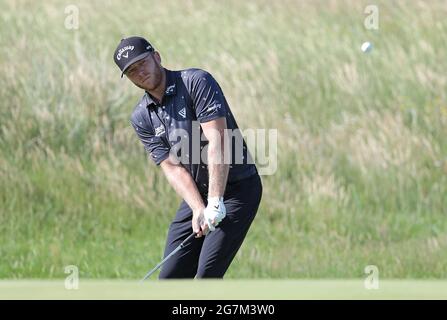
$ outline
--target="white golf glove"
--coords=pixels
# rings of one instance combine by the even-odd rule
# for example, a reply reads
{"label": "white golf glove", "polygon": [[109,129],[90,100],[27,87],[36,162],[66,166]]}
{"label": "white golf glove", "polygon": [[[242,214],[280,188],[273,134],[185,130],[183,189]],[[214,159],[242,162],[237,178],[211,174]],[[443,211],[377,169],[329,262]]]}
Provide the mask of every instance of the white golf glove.
{"label": "white golf glove", "polygon": [[[225,218],[226,214],[226,209],[223,201],[223,197],[210,197],[209,199],[208,197],[208,202],[207,206],[204,211],[204,215],[205,221],[209,227],[209,231],[214,231],[216,226]],[[215,221],[214,225],[212,224],[213,220]]]}

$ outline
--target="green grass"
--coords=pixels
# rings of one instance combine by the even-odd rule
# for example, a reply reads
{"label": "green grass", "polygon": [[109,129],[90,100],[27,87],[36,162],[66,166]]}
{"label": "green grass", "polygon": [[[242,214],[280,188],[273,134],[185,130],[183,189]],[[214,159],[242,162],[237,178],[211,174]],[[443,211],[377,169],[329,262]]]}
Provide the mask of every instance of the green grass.
{"label": "green grass", "polygon": [[[319,1],[207,1],[169,2],[141,1],[119,2],[71,1],[79,10],[79,30],[69,30],[64,27],[66,1],[53,0],[44,2],[4,0],[0,4],[0,187],[0,279],[61,278],[66,265],[76,265],[85,278],[137,279],[160,260],[169,223],[180,200],[173,192],[160,171],[149,161],[127,120],[142,92],[120,76],[112,58],[113,50],[123,35],[139,34],[147,37],[160,52],[164,66],[173,69],[199,67],[210,71],[220,83],[241,128],[278,128],[278,169],[274,175],[263,176],[264,196],[256,219],[226,278],[362,278],[365,265],[377,265],[385,278],[447,278],[447,75],[447,26],[445,1],[379,1],[380,29],[374,32],[363,27],[364,9],[370,2],[349,0],[333,2]],[[375,47],[370,54],[363,54],[359,48],[364,41],[371,41]]]}
{"label": "green grass", "polygon": [[200,281],[148,281],[142,284],[136,281],[102,280],[80,280],[77,289],[66,289],[63,280],[40,280],[0,281],[0,299],[98,299],[102,300],[113,299],[186,300],[237,300],[241,299],[260,300],[300,300],[353,299],[357,300],[392,299],[447,299],[447,281],[419,280],[380,280],[378,289],[366,289],[361,279],[321,280],[236,280],[218,281],[214,280]]}

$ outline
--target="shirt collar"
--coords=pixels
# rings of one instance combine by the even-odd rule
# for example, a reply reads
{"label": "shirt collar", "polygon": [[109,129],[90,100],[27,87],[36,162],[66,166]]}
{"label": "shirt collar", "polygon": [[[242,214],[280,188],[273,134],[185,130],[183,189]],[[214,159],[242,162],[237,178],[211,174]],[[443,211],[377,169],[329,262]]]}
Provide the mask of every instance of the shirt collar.
{"label": "shirt collar", "polygon": [[[166,73],[166,87],[164,96],[170,96],[175,95],[177,91],[176,88],[176,82],[175,73],[172,71],[165,68],[164,69]],[[156,104],[151,95],[146,91],[145,92],[144,99],[146,106],[156,105]]]}

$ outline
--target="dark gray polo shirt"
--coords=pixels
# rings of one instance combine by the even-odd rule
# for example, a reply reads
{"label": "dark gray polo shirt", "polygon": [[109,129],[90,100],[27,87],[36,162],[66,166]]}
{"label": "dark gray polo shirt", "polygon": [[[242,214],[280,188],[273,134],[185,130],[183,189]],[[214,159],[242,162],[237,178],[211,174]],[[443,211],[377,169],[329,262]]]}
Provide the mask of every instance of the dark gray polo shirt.
{"label": "dark gray polo shirt", "polygon": [[200,124],[209,121],[222,117],[226,117],[227,129],[233,129],[232,148],[232,156],[228,178],[228,182],[233,182],[246,178],[258,172],[223,93],[219,85],[210,73],[200,69],[192,68],[187,70],[173,71],[165,69],[166,73],[166,89],[165,94],[161,102],[157,104],[147,91],[135,107],[130,119],[131,123],[144,147],[154,162],[158,165],[169,156],[170,152],[177,155],[181,160],[181,164],[189,171],[196,183],[200,192],[207,193],[208,187],[207,148],[208,142],[204,136]]}

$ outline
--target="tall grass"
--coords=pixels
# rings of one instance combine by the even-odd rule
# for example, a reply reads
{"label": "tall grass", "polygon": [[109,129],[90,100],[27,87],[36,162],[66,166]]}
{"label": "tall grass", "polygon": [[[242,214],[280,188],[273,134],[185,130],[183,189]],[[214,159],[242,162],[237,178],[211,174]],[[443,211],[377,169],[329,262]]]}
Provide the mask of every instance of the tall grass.
{"label": "tall grass", "polygon": [[[383,277],[441,278],[447,276],[447,77],[446,46],[447,40],[446,1],[379,1],[380,19],[379,30],[366,30],[363,24],[366,1],[166,1],[72,1],[79,9],[79,30],[70,30],[64,27],[66,1],[21,1],[5,0],[0,3],[0,258],[0,278],[55,278],[64,276],[64,265],[78,265],[82,277],[103,278],[138,278],[160,259],[168,226],[180,201],[159,171],[147,158],[128,121],[131,111],[142,92],[128,81],[121,79],[111,57],[120,37],[139,34],[147,37],[160,52],[163,64],[170,69],[200,67],[210,71],[220,83],[241,128],[278,128],[278,171],[272,176],[263,176],[264,196],[258,215],[227,276],[253,278],[359,277],[368,264],[377,265]],[[369,55],[358,50],[363,41],[371,41],[375,47]]]}

